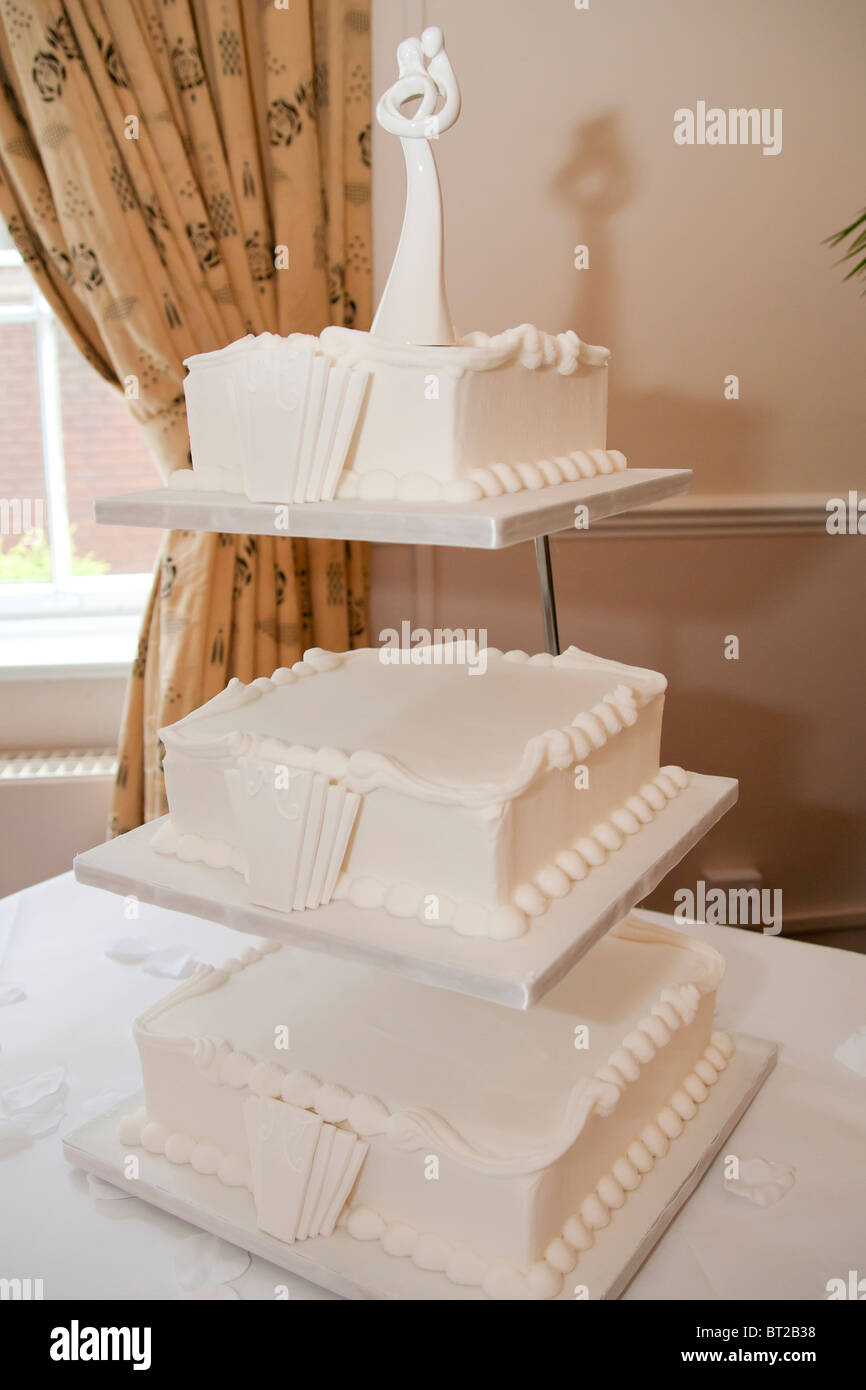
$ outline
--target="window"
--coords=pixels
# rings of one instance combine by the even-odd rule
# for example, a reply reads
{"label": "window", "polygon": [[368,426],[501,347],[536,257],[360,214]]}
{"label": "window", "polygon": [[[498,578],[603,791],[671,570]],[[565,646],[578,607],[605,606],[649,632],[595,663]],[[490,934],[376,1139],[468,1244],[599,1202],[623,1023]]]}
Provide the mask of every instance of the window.
{"label": "window", "polygon": [[51,310],[0,223],[0,660],[5,666],[21,664],[29,652],[37,654],[36,664],[67,664],[90,660],[120,665],[131,657],[137,625],[149,589],[161,533],[145,528],[96,526],[91,513],[96,496],[159,487],[160,480],[143,435],[120,394],[103,381],[83,358]]}

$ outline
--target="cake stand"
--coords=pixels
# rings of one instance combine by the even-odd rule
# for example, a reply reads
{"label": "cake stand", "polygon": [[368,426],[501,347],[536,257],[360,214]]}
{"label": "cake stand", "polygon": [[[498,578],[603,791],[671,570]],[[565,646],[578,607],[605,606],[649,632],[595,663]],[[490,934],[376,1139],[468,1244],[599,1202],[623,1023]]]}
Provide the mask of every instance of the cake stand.
{"label": "cake stand", "polygon": [[[160,823],[149,824],[76,857],[74,874],[84,883],[223,923],[239,930],[377,966],[428,984],[526,1010],[544,996],[608,928],[644,898],[737,799],[737,783],[731,779],[692,774],[688,788],[564,899],[554,902],[523,938],[505,943],[462,937],[449,928],[431,928],[337,901],[313,912],[279,913],[251,904],[242,877],[230,870],[217,870],[156,853],[149,844]],[[692,475],[686,470],[629,470],[624,473],[479,502],[450,505],[352,501],[275,507],[227,494],[165,489],[99,500],[94,512],[101,523],[462,547],[493,550],[531,540],[535,546],[546,648],[556,655],[560,646],[548,536],[574,527],[576,507],[585,507],[589,523],[684,492]],[[351,1238],[342,1228],[326,1239],[286,1244],[258,1229],[252,1195],[143,1151],[137,1179],[125,1176],[125,1149],[116,1135],[119,1117],[140,1107],[141,1098],[130,1098],[117,1112],[94,1119],[66,1138],[63,1149],[69,1161],[154,1205],[332,1291],[352,1299],[477,1300],[485,1296]],[[618,1298],[701,1179],[776,1063],[774,1044],[739,1036],[734,1057],[714,1088],[712,1105],[701,1109],[665,1158],[630,1197],[567,1281],[559,1301]]]}
{"label": "cake stand", "polygon": [[[504,943],[460,936],[448,927],[431,928],[338,901],[312,912],[280,913],[251,904],[242,877],[230,870],[217,870],[156,853],[149,845],[159,823],[145,825],[75,858],[75,875],[81,882],[229,925],[239,930],[377,966],[424,983],[526,1010],[543,997],[607,929],[641,901],[736,801],[737,785],[733,779],[692,775],[689,786],[651,822],[532,925],[524,938]],[[168,488],[97,500],[94,513],[100,523],[495,550],[530,540],[535,548],[546,650],[560,652],[549,535],[575,528],[576,508],[584,508],[578,533],[602,519],[682,493],[690,485],[690,470],[631,470],[471,503],[454,504],[350,501],[281,506],[257,503],[236,495]],[[123,1171],[124,1147],[116,1136],[118,1117],[141,1104],[132,1098],[117,1114],[93,1120],[64,1141],[69,1161],[208,1231],[349,1298],[440,1300],[482,1298],[479,1290],[459,1288],[440,1276],[361,1244],[339,1228],[330,1238],[287,1245],[259,1230],[251,1195],[144,1152],[139,1177],[130,1183]],[[560,1300],[615,1298],[621,1293],[703,1175],[776,1062],[773,1044],[739,1037],[734,1058],[714,1089],[712,1106],[703,1109],[582,1260]]]}
{"label": "cake stand", "polygon": [[[690,785],[664,811],[532,925],[525,937],[504,944],[461,936],[449,928],[434,928],[337,901],[313,912],[280,913],[251,904],[243,881],[234,871],[184,863],[149,848],[157,825],[150,823],[76,857],[75,877],[87,884],[227,924],[233,928],[380,967],[429,984],[524,1010],[543,997],[608,928],[640,902],[737,800],[737,784],[732,779],[691,775]],[[496,550],[531,540],[535,546],[546,649],[554,655],[559,653],[558,623],[549,546],[549,535],[575,528],[576,509],[583,509],[579,534],[603,519],[687,491],[692,477],[690,470],[629,470],[468,503],[338,501],[286,505],[258,503],[236,494],[165,488],[96,500],[94,512],[99,523],[439,546]]]}
{"label": "cake stand", "polygon": [[151,841],[164,820],[154,821],[75,857],[75,878],[88,885],[227,925],[236,930],[383,969],[424,984],[474,996],[517,1009],[527,1009],[540,1000],[608,930],[642,900],[737,800],[736,780],[691,774],[690,784],[649,823],[560,900],[554,900],[523,937],[503,943],[484,938],[461,936],[449,926],[433,926],[337,900],[313,911],[281,912],[252,904],[242,876],[230,868],[215,869],[201,863],[189,863],[151,849]]}
{"label": "cake stand", "polygon": [[529,540],[535,545],[546,649],[553,655],[559,654],[558,627],[549,543],[550,534],[577,529],[579,534],[599,521],[686,492],[692,480],[691,469],[629,469],[625,471],[474,502],[450,503],[354,500],[282,505],[254,502],[242,495],[167,487],[97,499],[93,510],[97,523],[220,532],[496,550]]}
{"label": "cake stand", "polygon": [[[74,862],[78,880],[312,949],[371,963],[425,983],[526,1009],[562,978],[594,941],[644,897],[736,800],[737,786],[731,779],[694,777],[676,799],[516,940],[502,942],[460,936],[449,927],[429,927],[337,901],[311,912],[281,914],[251,905],[241,875],[160,856],[150,848],[155,826],[145,826],[85,854]],[[692,477],[688,470],[629,470],[468,503],[336,501],[291,505],[253,503],[243,496],[199,491],[191,474],[174,479],[190,485],[98,500],[94,513],[100,523],[493,550],[531,540],[535,549],[546,649],[558,655],[559,641],[549,537],[686,491]],[[329,1238],[286,1244],[258,1230],[252,1195],[145,1152],[136,1181],[127,1179],[116,1114],[91,1122],[65,1141],[70,1161],[197,1225],[348,1297],[441,1300],[483,1297],[479,1290],[453,1286],[440,1274],[397,1260],[339,1230]],[[378,122],[401,139],[407,167],[407,201],[403,232],[372,330],[389,343],[456,345],[444,283],[441,195],[430,141],[449,129],[460,113],[460,95],[439,29],[431,28],[398,49],[400,78],[377,104]],[[614,1297],[620,1293],[708,1166],[775,1063],[774,1047],[745,1037],[714,1088],[712,1103],[701,1108],[665,1158],[645,1177],[567,1280],[561,1299]],[[410,115],[403,108],[416,97],[420,104]],[[572,334],[570,351],[581,350]]]}

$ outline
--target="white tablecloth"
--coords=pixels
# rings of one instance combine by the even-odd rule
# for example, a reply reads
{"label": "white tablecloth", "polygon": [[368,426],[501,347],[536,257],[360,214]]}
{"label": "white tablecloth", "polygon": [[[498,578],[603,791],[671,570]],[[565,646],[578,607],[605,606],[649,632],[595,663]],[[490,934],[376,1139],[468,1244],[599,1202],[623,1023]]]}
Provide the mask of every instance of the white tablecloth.
{"label": "white tablecloth", "polygon": [[[0,1159],[0,1277],[42,1278],[45,1297],[160,1299],[179,1297],[174,1255],[193,1228],[137,1199],[110,1201],[93,1198],[85,1175],[64,1163],[59,1136],[140,1084],[130,1021],[174,984],[106,957],[105,946],[119,937],[147,936],[157,948],[185,945],[201,960],[217,963],[238,949],[238,935],[223,927],[145,905],[129,905],[116,896],[80,886],[65,875],[0,901],[0,983],[17,982],[28,997],[0,1009],[0,1092],[62,1063],[67,1067],[66,1113],[59,1129]],[[866,1277],[866,1079],[833,1058],[834,1049],[866,1024],[866,956],[702,924],[682,929],[709,941],[725,954],[729,967],[720,992],[719,1019],[722,1026],[781,1042],[781,1062],[727,1144],[725,1152],[764,1158],[796,1169],[796,1184],[778,1204],[762,1209],[724,1189],[720,1156],[624,1295],[644,1299],[784,1298],[823,1299],[830,1278]],[[243,1299],[272,1298],[274,1284],[289,1284],[292,1298],[324,1299],[332,1296],[256,1258],[234,1286]]]}

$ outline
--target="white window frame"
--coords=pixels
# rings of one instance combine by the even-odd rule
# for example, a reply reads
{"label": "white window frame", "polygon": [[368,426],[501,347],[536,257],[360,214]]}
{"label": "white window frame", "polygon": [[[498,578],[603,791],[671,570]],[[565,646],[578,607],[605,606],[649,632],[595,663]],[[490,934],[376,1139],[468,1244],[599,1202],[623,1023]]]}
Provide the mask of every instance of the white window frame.
{"label": "white window frame", "polygon": [[[114,671],[128,662],[152,580],[152,573],[110,574],[98,576],[72,576],[63,437],[57,318],[34,281],[30,301],[0,305],[0,330],[5,324],[28,323],[35,327],[42,449],[43,515],[50,539],[51,579],[43,583],[0,583],[0,664],[3,660],[3,638],[13,638],[12,668],[22,663],[22,632],[31,633],[33,658],[27,669],[64,670],[79,663],[66,642],[60,660],[51,661],[52,640],[56,642],[57,620],[63,620],[67,635],[73,623],[82,642],[80,662],[93,667],[94,641],[98,646],[96,665]],[[0,248],[0,268],[25,265],[17,250]]]}

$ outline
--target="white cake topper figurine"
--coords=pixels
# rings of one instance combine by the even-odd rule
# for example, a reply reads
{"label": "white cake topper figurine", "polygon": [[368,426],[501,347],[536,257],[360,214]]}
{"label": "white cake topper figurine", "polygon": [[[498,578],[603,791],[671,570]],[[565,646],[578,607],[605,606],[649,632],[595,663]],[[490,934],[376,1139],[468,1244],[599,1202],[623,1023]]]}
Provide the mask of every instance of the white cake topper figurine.
{"label": "white cake topper figurine", "polygon": [[[377,122],[388,132],[400,136],[407,172],[406,206],[399,244],[371,330],[374,335],[394,341],[426,345],[451,345],[456,341],[445,289],[442,206],[437,169],[430,142],[452,126],[460,114],[460,91],[445,49],[441,29],[429,27],[418,37],[403,40],[397,50],[399,77],[377,102]],[[419,102],[413,116],[404,115],[401,108],[412,99]]]}

